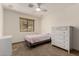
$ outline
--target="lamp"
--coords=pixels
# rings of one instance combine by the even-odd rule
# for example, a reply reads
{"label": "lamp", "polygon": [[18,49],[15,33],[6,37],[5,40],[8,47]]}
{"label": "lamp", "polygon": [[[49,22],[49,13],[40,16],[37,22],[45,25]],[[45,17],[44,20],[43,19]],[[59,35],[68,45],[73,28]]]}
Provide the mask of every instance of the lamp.
{"label": "lamp", "polygon": [[36,11],[41,11],[41,9],[40,8],[36,8]]}

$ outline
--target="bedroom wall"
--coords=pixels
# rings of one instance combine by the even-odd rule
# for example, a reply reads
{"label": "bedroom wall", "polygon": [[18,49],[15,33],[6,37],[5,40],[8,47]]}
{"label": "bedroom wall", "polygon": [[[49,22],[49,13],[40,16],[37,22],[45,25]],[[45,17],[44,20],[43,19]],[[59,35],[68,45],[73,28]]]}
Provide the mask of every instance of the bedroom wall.
{"label": "bedroom wall", "polygon": [[[40,33],[40,26],[41,28],[40,21],[41,21],[40,18],[34,17],[30,15],[24,14],[17,12],[9,10],[4,9],[4,35],[12,35],[13,37],[12,41],[13,43],[17,42],[24,41],[24,36],[28,34]],[[22,17],[35,19],[35,25],[34,23],[35,27],[35,32],[20,32],[20,28],[19,19],[20,15]]]}
{"label": "bedroom wall", "polygon": [[0,5],[0,36],[4,35],[3,34],[3,9],[1,3]]}
{"label": "bedroom wall", "polygon": [[74,32],[73,37],[73,48],[79,50],[79,4],[76,4],[70,7],[66,8],[65,8],[61,10],[60,11],[59,9],[53,10],[45,15],[42,19],[42,33],[46,33],[49,32],[50,34],[52,26],[73,26],[74,28],[73,34]]}

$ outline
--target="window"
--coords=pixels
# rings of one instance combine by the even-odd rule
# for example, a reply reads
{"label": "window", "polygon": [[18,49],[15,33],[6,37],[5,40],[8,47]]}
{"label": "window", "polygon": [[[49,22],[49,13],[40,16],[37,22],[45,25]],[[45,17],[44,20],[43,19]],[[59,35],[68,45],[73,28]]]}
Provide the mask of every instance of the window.
{"label": "window", "polygon": [[34,32],[34,20],[32,19],[24,18],[20,17],[20,32]]}

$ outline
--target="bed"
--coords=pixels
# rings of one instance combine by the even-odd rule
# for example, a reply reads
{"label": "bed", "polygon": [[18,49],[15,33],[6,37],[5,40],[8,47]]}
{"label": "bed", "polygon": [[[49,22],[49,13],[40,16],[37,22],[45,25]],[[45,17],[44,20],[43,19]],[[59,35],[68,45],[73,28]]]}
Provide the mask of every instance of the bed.
{"label": "bed", "polygon": [[41,44],[45,43],[50,42],[50,34],[48,33],[44,33],[42,34],[36,34],[30,35],[26,35],[24,39],[26,43],[27,46],[30,47]]}

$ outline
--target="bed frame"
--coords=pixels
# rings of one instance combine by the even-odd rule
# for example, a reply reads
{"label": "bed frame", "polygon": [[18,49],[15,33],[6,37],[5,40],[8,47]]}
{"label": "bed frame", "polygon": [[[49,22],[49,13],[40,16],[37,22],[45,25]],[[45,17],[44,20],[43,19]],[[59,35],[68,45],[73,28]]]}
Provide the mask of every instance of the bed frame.
{"label": "bed frame", "polygon": [[31,43],[26,40],[25,41],[25,42],[28,48],[29,47],[33,47],[43,44],[50,42],[51,42],[51,38],[43,41],[32,43]]}

